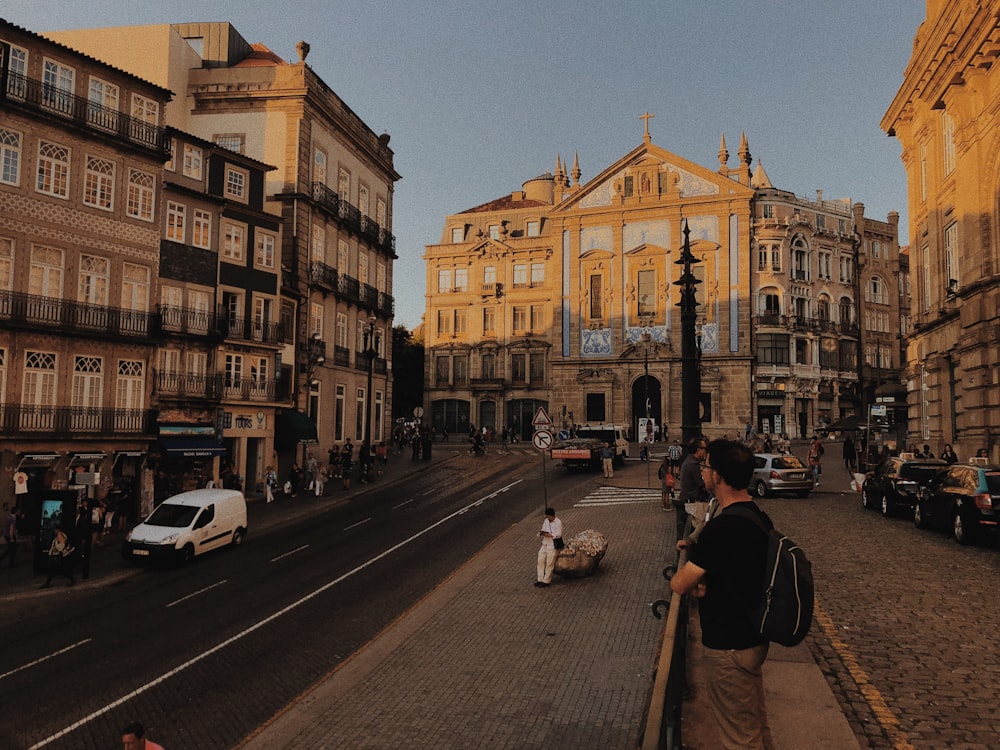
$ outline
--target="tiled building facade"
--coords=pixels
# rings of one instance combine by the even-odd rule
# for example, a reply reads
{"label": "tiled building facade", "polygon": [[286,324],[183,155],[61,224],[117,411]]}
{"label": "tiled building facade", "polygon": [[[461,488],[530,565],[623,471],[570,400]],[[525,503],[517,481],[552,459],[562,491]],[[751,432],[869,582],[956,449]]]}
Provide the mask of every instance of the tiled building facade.
{"label": "tiled building facade", "polygon": [[117,493],[133,505],[151,496],[152,486],[144,458],[155,436],[152,369],[155,362],[156,294],[159,259],[162,166],[170,154],[161,119],[170,91],[0,20],[0,343],[0,473],[0,499],[7,502],[75,483],[78,473],[99,474],[101,494]]}
{"label": "tiled building facade", "polygon": [[912,332],[908,339],[906,381],[909,409],[909,429],[913,443],[929,443],[936,452],[950,442],[963,460],[985,447],[994,461],[1000,459],[1000,251],[1000,130],[997,112],[1000,105],[1000,70],[996,64],[1000,49],[1000,2],[927,0],[927,16],[916,33],[912,55],[901,86],[882,121],[882,128],[902,143],[902,160],[907,172],[912,291]]}

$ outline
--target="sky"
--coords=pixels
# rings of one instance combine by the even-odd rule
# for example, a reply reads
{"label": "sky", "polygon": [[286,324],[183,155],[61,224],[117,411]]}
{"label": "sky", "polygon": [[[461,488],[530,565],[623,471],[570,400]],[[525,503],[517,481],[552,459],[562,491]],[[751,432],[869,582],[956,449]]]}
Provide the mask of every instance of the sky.
{"label": "sky", "polygon": [[523,182],[555,169],[557,155],[570,164],[578,153],[583,184],[642,142],[645,111],[655,116],[648,123],[653,144],[715,171],[720,138],[724,133],[734,167],[741,131],[746,133],[754,166],[761,162],[774,186],[802,197],[861,201],[870,217],[884,221],[891,210],[900,213],[901,243],[907,243],[906,181],[898,143],[878,126],[900,85],[926,5],[922,0],[651,0],[507,0],[495,4],[445,0],[290,0],[280,3],[251,0],[104,0],[98,3],[68,3],[63,0],[3,0],[0,16],[32,31],[202,21],[229,21],[249,43],[262,42],[286,60],[297,61],[296,42],[310,42],[309,65],[376,134],[389,133],[397,172],[392,221],[398,258],[394,267],[395,324],[413,328],[421,323],[425,299],[424,246],[440,243],[446,216],[519,190]]}

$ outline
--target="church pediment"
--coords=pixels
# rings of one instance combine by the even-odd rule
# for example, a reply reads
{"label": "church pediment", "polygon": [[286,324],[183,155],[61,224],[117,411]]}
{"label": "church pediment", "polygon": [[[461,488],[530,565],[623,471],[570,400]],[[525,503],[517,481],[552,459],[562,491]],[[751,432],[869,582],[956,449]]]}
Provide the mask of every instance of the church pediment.
{"label": "church pediment", "polygon": [[556,207],[555,212],[563,212],[626,205],[631,201],[640,201],[646,204],[660,200],[681,199],[697,196],[752,197],[753,190],[727,177],[649,143],[644,143],[586,183]]}
{"label": "church pediment", "polygon": [[513,248],[500,241],[487,238],[478,244],[473,246],[470,250],[470,254],[485,258],[498,258],[506,256]]}

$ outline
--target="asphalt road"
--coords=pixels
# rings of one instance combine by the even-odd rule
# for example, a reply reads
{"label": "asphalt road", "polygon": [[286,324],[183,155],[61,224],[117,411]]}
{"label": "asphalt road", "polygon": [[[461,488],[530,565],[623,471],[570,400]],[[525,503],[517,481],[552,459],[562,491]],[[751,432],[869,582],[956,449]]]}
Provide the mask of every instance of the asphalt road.
{"label": "asphalt road", "polygon": [[[0,618],[5,642],[0,654],[0,748],[108,748],[118,744],[121,725],[136,718],[158,728],[156,739],[169,748],[230,748],[375,635],[500,532],[544,505],[539,465],[522,457],[457,458],[394,487],[378,488],[346,505],[260,535],[252,532],[242,547],[212,553],[183,568],[143,570],[115,586],[91,589],[71,596],[30,599],[7,607]],[[572,493],[585,477],[549,471],[549,493]]]}

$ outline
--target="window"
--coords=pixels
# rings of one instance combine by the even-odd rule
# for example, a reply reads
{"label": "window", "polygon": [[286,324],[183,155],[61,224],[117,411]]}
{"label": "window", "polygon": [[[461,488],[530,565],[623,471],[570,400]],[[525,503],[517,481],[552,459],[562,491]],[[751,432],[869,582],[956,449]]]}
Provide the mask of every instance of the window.
{"label": "window", "polygon": [[370,194],[367,186],[361,185],[359,188],[359,203],[358,207],[362,216],[368,216],[370,208]]}
{"label": "window", "polygon": [[545,280],[545,263],[532,263],[530,269],[531,276],[530,277],[530,282],[532,287],[543,284]]}
{"label": "window", "polygon": [[763,218],[771,219],[774,218],[774,204],[764,204],[762,208],[762,212]]}
{"label": "window", "polygon": [[334,440],[339,441],[344,440],[344,427],[346,407],[346,389],[344,385],[338,384],[335,390],[334,432]]}
{"label": "window", "polygon": [[272,314],[273,301],[267,298],[255,296],[252,301],[253,313],[253,326],[254,338],[257,340],[264,340],[266,329],[272,321],[273,312]]}
{"label": "window", "polygon": [[204,352],[188,352],[186,359],[186,372],[191,375],[203,377],[207,374],[207,354]]}
{"label": "window", "polygon": [[946,289],[950,292],[956,292],[961,282],[958,258],[958,222],[953,222],[945,228],[944,235],[944,241],[945,280]]}
{"label": "window", "polygon": [[545,308],[541,305],[532,305],[530,308],[530,331],[537,333],[541,333],[544,329],[544,314]]}
{"label": "window", "polygon": [[536,220],[532,220],[527,222],[526,229],[526,233],[528,237],[536,237],[540,236],[540,221]]}
{"label": "window", "polygon": [[931,280],[932,282],[931,272],[930,249],[928,245],[924,245],[921,249],[922,298],[921,303],[922,310],[926,313],[930,310],[931,302]]}
{"label": "window", "polygon": [[603,318],[602,305],[602,277],[598,274],[594,274],[590,276],[589,285],[589,318],[592,320],[599,320]]}
{"label": "window", "polygon": [[648,316],[654,316],[656,311],[656,270],[640,270],[637,275],[637,313],[639,317]]}
{"label": "window", "polygon": [[444,355],[437,355],[435,358],[435,380],[438,385],[448,384],[450,381],[451,357]]}
{"label": "window", "polygon": [[154,195],[155,179],[153,175],[139,170],[131,169],[129,173],[128,188],[128,196],[126,212],[128,216],[146,221],[152,221],[154,214]]}
{"label": "window", "polygon": [[586,393],[585,416],[586,422],[604,422],[606,419],[606,397],[604,393]]}
{"label": "window", "polygon": [[[387,204],[383,198],[377,198],[376,203],[376,221],[379,226],[383,228],[386,224],[387,212]],[[381,423],[378,428],[381,430]]]}
{"label": "window", "polygon": [[522,333],[526,331],[527,317],[527,308],[524,306],[514,306],[512,309],[512,328],[515,333]]}
{"label": "window", "polygon": [[341,200],[349,202],[350,196],[350,185],[351,177],[349,172],[344,169],[340,169],[338,173],[338,195]]}
{"label": "window", "polygon": [[489,225],[488,230],[488,235],[490,239],[495,241],[500,239],[500,226],[495,224],[493,225]]}
{"label": "window", "polygon": [[530,381],[534,383],[540,383],[544,381],[545,377],[545,355],[542,353],[531,353],[529,357],[529,373]]}
{"label": "window", "polygon": [[768,257],[769,255],[767,246],[762,245],[758,245],[758,271],[763,272],[767,270],[768,266]]}
{"label": "window", "polygon": [[460,292],[468,292],[468,269],[463,268],[461,269],[455,269],[454,277],[455,281],[455,291]]}
{"label": "window", "polygon": [[922,143],[919,149],[919,189],[920,201],[923,202],[927,200],[927,148],[926,144]]}
{"label": "window", "polygon": [[359,250],[358,261],[358,281],[362,284],[367,285],[369,280],[369,258],[367,253]]}
{"label": "window", "polygon": [[451,243],[459,243],[463,242],[465,229],[463,225],[463,227],[453,227],[451,231]]}
{"label": "window", "polygon": [[761,300],[762,304],[761,311],[763,315],[770,316],[776,316],[780,315],[780,299],[778,294],[774,293],[761,293]]}
{"label": "window", "polygon": [[0,238],[0,290],[8,291],[12,288],[13,276],[14,248],[13,240],[8,238]]}
{"label": "window", "polygon": [[777,244],[771,245],[771,266],[773,271],[780,272],[782,267],[781,258],[781,246]]}
{"label": "window", "polygon": [[256,231],[255,256],[255,263],[259,268],[273,269],[275,265],[275,242],[276,238],[274,234],[262,230],[258,228]]}
{"label": "window", "polygon": [[33,247],[31,253],[31,265],[29,275],[29,294],[39,296],[60,298],[62,294],[63,264],[63,251],[58,249],[41,247]]}
{"label": "window", "polygon": [[792,245],[792,255],[793,271],[792,278],[796,280],[809,280],[809,248],[804,238],[800,236],[796,236],[793,240]]}
{"label": "window", "polygon": [[72,107],[72,97],[74,89],[75,75],[74,69],[51,60],[43,60],[43,104],[48,107],[64,113],[70,112]]}
{"label": "window", "polygon": [[438,335],[445,335],[451,333],[451,329],[452,315],[450,310],[439,310],[437,317],[437,331]]}
{"label": "window", "polygon": [[868,287],[868,301],[875,303],[883,304],[887,304],[887,297],[885,287],[881,278],[877,276],[873,276],[870,280]]}
{"label": "window", "polygon": [[826,216],[821,214],[816,214],[816,225],[817,229],[821,230],[825,230],[826,226]]}
{"label": "window", "polygon": [[115,168],[114,163],[108,160],[88,155],[85,174],[83,202],[87,205],[110,211],[113,207],[113,195]]}
{"label": "window", "polygon": [[347,330],[347,317],[346,313],[338,312],[336,316],[335,345],[340,348],[346,349],[348,347]]}
{"label": "window", "polygon": [[69,187],[69,180],[70,152],[68,148],[51,142],[40,140],[38,150],[38,163],[36,188],[38,192],[64,198],[68,197]]}
{"label": "window", "polygon": [[317,148],[314,149],[313,166],[313,174],[312,178],[314,182],[317,182],[325,185],[327,178],[327,156],[325,152]]}
{"label": "window", "polygon": [[79,292],[78,301],[91,305],[107,305],[108,303],[110,265],[108,259],[96,256],[82,255],[80,261],[79,284]]}
{"label": "window", "polygon": [[226,222],[223,225],[223,237],[222,246],[223,256],[229,260],[238,261],[243,261],[245,252],[245,232],[242,226]]}
{"label": "window", "polygon": [[873,239],[870,244],[872,257],[875,258],[882,258],[882,243]]}
{"label": "window", "polygon": [[438,272],[438,293],[444,293],[451,292],[452,288],[452,269],[440,269]]}
{"label": "window", "polygon": [[80,411],[91,409],[99,409],[103,403],[103,360],[99,357],[84,355],[74,356],[74,368],[72,386],[71,403],[74,408],[74,421],[78,420],[77,427],[84,427],[89,421],[89,415]]}
{"label": "window", "polygon": [[757,354],[758,364],[789,365],[789,334],[759,334],[757,342]]}
{"label": "window", "polygon": [[942,163],[943,173],[946,177],[953,172],[955,167],[955,150],[954,127],[954,121],[951,115],[947,111],[943,111],[941,126],[942,130],[943,148]]}
{"label": "window", "polygon": [[495,308],[491,306],[483,307],[483,318],[482,325],[484,334],[491,333],[495,333],[496,329],[496,312]]}
{"label": "window", "polygon": [[454,312],[454,333],[459,334],[463,334],[467,332],[467,310],[459,309]]}
{"label": "window", "polygon": [[324,309],[322,304],[313,302],[310,306],[310,336],[314,335],[319,339],[323,339],[323,313]]}
{"label": "window", "polygon": [[21,147],[21,134],[17,132],[0,128],[0,182],[17,186],[20,181]]}
{"label": "window", "polygon": [[325,262],[325,228],[320,225],[313,225],[310,242],[310,261],[322,263]]}
{"label": "window", "polygon": [[827,280],[831,279],[831,256],[829,252],[818,252],[818,271],[819,277]]}
{"label": "window", "polygon": [[816,309],[816,317],[822,321],[830,321],[830,305],[829,300],[821,297],[817,302]]}
{"label": "window", "polygon": [[23,99],[25,92],[25,79],[27,72],[27,60],[28,54],[26,49],[10,45],[9,62],[9,71],[11,75],[8,85],[8,92],[17,98]]}
{"label": "window", "polygon": [[525,264],[515,264],[513,267],[513,284],[515,288],[528,286],[528,266]]}
{"label": "window", "polygon": [[468,359],[464,356],[455,356],[453,359],[453,365],[452,382],[456,385],[466,385],[468,382]]}
{"label": "window", "polygon": [[225,356],[225,368],[224,372],[225,378],[225,386],[228,388],[239,388],[243,375],[243,358],[242,354],[228,353]]}
{"label": "window", "polygon": [[839,361],[838,358],[838,349],[837,340],[828,338],[821,339],[820,350],[820,367],[824,369],[837,369]]}
{"label": "window", "polygon": [[211,247],[211,228],[212,216],[210,212],[202,209],[194,209],[193,216],[193,223],[192,244],[196,247],[207,249]]}
{"label": "window", "polygon": [[227,166],[225,176],[225,193],[226,197],[243,202],[247,202],[247,186],[249,174],[246,170],[239,169],[231,166]]}
{"label": "window", "polygon": [[497,375],[496,360],[496,355],[491,353],[481,355],[481,377],[484,379],[496,379]]}
{"label": "window", "polygon": [[138,94],[133,94],[132,101],[131,116],[137,120],[152,126],[158,125],[158,117],[159,103],[153,100]]}
{"label": "window", "polygon": [[166,239],[180,243],[185,242],[185,228],[186,206],[168,200],[166,208]]}
{"label": "window", "polygon": [[212,141],[220,146],[236,153],[244,154],[245,142],[245,133],[228,133],[224,134],[214,134]]}
{"label": "window", "polygon": [[198,180],[202,179],[203,154],[202,149],[191,144],[184,144],[183,155],[183,166],[182,168],[184,176]]}
{"label": "window", "polygon": [[338,242],[337,268],[339,272],[344,275],[349,275],[349,260],[350,250],[348,242],[341,238]]}
{"label": "window", "polygon": [[486,266],[483,270],[483,279],[484,289],[487,291],[492,291],[496,283],[496,266]]}
{"label": "window", "polygon": [[853,283],[853,262],[851,258],[847,257],[842,257],[840,260],[840,283]]}
{"label": "window", "polygon": [[53,426],[54,415],[51,408],[55,405],[56,394],[57,368],[56,353],[29,351],[25,351],[25,365],[21,399],[22,411],[22,421],[25,427],[41,428]]}
{"label": "window", "polygon": [[387,287],[386,283],[387,277],[387,268],[385,263],[376,261],[376,281],[375,285],[377,290],[378,291],[383,293],[387,291]]}
{"label": "window", "polygon": [[[141,410],[144,405],[144,375],[145,369],[144,362],[136,360],[120,360],[118,366],[118,378],[116,386],[116,409],[127,412]],[[120,427],[129,426],[134,426],[134,416],[127,414],[116,416]]]}
{"label": "window", "polygon": [[511,354],[511,376],[512,382],[521,383],[526,382],[527,371],[526,370],[526,354],[522,353]]}
{"label": "window", "polygon": [[149,306],[150,284],[150,269],[145,266],[129,263],[123,264],[121,304],[122,309],[138,312],[146,312]]}
{"label": "window", "polygon": [[842,326],[849,326],[852,324],[853,316],[853,306],[851,300],[845,297],[839,301],[839,321]]}

